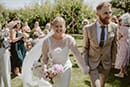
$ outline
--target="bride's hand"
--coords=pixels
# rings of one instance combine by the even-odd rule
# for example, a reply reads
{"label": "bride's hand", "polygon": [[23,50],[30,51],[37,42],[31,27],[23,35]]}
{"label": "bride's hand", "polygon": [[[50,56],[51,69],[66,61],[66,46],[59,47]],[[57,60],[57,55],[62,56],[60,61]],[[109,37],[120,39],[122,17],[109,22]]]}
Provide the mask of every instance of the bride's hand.
{"label": "bride's hand", "polygon": [[48,73],[48,77],[50,78],[54,78],[57,74],[52,72],[50,73]]}
{"label": "bride's hand", "polygon": [[89,68],[88,64],[83,72],[84,74],[88,74],[90,70],[90,66]]}

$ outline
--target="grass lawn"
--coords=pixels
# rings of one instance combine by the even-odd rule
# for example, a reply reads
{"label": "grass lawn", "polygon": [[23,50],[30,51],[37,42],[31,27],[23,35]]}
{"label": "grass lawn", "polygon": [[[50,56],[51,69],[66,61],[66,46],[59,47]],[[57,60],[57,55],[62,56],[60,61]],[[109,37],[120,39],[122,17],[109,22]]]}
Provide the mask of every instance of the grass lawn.
{"label": "grass lawn", "polygon": [[[77,65],[75,59],[71,53],[70,54],[70,58],[73,64],[72,75],[70,85],[70,87],[90,87],[90,80],[88,75],[84,75],[80,70]],[[122,79],[120,78],[115,77],[114,74],[115,73],[117,73],[117,70],[113,69],[112,69],[110,73],[109,77],[107,81],[106,87],[130,87],[130,75]],[[22,87],[22,83],[19,77],[15,77],[17,78],[13,78],[12,81],[12,87]],[[83,43],[82,38],[81,34],[79,38],[78,35],[74,35],[72,36],[76,37],[76,39],[77,45],[79,49],[82,53],[81,49],[82,51],[82,41]],[[128,75],[130,72],[130,67],[128,70]]]}

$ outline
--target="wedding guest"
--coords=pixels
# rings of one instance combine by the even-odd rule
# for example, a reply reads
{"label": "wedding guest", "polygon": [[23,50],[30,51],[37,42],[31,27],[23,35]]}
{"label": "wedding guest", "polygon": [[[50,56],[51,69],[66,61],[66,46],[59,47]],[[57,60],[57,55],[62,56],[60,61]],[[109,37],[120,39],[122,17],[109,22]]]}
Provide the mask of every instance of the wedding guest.
{"label": "wedding guest", "polygon": [[47,30],[51,31],[51,23],[47,23],[45,27],[45,29],[49,29]]}
{"label": "wedding guest", "polygon": [[34,38],[31,40],[32,46],[36,45],[39,41],[40,40],[40,36],[38,32],[34,32],[33,36],[34,34]]}
{"label": "wedding guest", "polygon": [[22,28],[26,33],[30,33],[31,31],[31,30],[27,22],[25,22]]}
{"label": "wedding guest", "polygon": [[25,40],[24,39],[28,37],[23,33],[22,34],[21,23],[22,22],[18,21],[13,22],[15,23],[13,29],[11,29],[10,37],[11,41],[11,46],[10,50],[11,54],[11,70],[14,76],[20,75],[21,71],[21,69],[22,63],[26,54],[26,48],[24,44]]}
{"label": "wedding guest", "polygon": [[82,29],[83,33],[84,31],[85,26],[89,24],[89,21],[86,19],[85,18],[82,22],[83,27]]}
{"label": "wedding guest", "polygon": [[34,32],[38,32],[39,35],[42,35],[43,34],[41,29],[39,25],[39,22],[37,20],[34,25],[34,28],[32,30],[33,34]]}
{"label": "wedding guest", "polygon": [[27,48],[27,51],[30,51],[31,50],[33,46],[31,42],[33,40],[28,39],[26,42],[26,44],[25,44]]}
{"label": "wedding guest", "polygon": [[117,34],[118,46],[116,59],[115,63],[115,67],[116,69],[120,69],[120,72],[117,74],[114,75],[118,77],[124,78],[124,75],[127,75],[127,67],[129,63],[129,59],[130,55],[129,52],[130,54],[129,45],[129,44],[127,40],[128,40],[128,31],[130,28],[130,14],[126,13],[122,15],[121,18],[121,24],[119,29],[118,30]]}
{"label": "wedding guest", "polygon": [[116,16],[113,16],[111,19],[111,21],[117,24],[119,23],[119,22]]}
{"label": "wedding guest", "polygon": [[9,36],[9,32],[10,30],[8,26],[8,23],[5,23],[2,27],[2,29],[8,33]]}
{"label": "wedding guest", "polygon": [[9,33],[8,29],[2,29],[4,30],[0,30],[0,87],[11,87],[11,80],[10,73],[11,75],[10,66],[11,66],[10,63],[10,54],[9,50],[10,46],[10,40],[9,36],[8,36],[10,32]]}

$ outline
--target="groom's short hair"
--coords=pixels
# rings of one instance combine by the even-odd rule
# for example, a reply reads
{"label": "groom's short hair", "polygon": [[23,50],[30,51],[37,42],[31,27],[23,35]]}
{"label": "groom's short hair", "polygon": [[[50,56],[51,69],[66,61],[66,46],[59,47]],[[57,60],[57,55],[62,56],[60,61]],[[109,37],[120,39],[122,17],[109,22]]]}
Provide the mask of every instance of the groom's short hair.
{"label": "groom's short hair", "polygon": [[104,2],[100,3],[99,5],[97,5],[96,9],[97,11],[103,9],[101,8],[105,6],[106,7],[111,7],[111,4],[108,2]]}

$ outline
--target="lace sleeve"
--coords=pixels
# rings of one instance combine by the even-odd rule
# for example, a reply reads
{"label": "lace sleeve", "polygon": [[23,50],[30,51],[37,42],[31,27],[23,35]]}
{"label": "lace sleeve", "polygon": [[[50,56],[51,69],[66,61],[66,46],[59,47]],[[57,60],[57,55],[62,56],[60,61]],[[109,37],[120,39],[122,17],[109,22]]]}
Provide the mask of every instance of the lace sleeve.
{"label": "lace sleeve", "polygon": [[42,47],[42,59],[45,64],[49,63],[48,62],[48,50],[49,52],[48,48],[49,50],[48,45],[47,39],[43,42]]}
{"label": "lace sleeve", "polygon": [[77,63],[81,69],[84,74],[87,74],[89,71],[89,69],[88,64],[87,66],[82,56],[81,55],[80,51],[79,51],[77,46],[76,43],[76,42],[73,37],[70,37],[70,42],[69,40],[70,44],[70,48],[74,55],[76,59]]}

